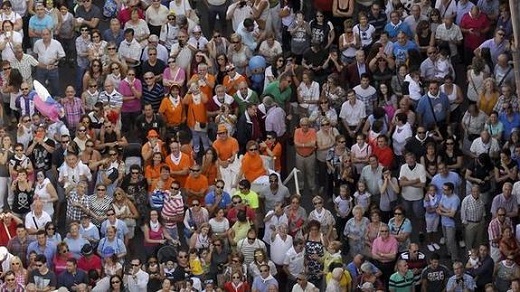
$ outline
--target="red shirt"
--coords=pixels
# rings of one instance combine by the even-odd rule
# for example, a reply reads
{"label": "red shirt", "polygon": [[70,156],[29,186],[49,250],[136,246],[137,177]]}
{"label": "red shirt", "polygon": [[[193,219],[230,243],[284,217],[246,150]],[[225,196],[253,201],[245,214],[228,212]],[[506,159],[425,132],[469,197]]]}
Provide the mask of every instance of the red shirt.
{"label": "red shirt", "polygon": [[487,38],[485,33],[481,33],[481,30],[488,28],[490,24],[486,15],[482,12],[480,12],[479,16],[475,18],[471,16],[469,12],[463,16],[460,25],[461,29],[469,29],[473,28],[474,31],[479,32],[479,34],[469,33],[463,33],[464,37],[464,47],[473,50],[480,46]]}
{"label": "red shirt", "polygon": [[380,164],[385,167],[391,167],[394,158],[394,154],[391,148],[389,147],[381,148],[374,144],[373,149],[373,153],[378,159]]}
{"label": "red shirt", "polygon": [[102,269],[102,261],[100,257],[94,254],[88,258],[84,256],[78,259],[77,264],[78,268],[88,272],[89,271],[93,269],[99,271],[103,270]]}
{"label": "red shirt", "polygon": [[7,246],[8,243],[10,239],[16,236],[16,228],[17,224],[15,220],[11,220],[10,224],[6,225],[5,226],[4,222],[0,222],[0,246]]}

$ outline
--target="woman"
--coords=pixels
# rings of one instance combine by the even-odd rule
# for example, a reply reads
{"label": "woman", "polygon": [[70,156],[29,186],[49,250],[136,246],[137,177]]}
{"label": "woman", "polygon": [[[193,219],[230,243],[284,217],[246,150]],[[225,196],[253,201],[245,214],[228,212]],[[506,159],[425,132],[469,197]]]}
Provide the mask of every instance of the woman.
{"label": "woman", "polygon": [[[336,143],[336,138],[339,134],[338,130],[331,126],[331,122],[325,117],[323,117],[320,123],[320,127],[316,134],[316,142],[317,146],[316,153],[316,158],[318,162],[318,169],[320,177],[326,177],[330,172],[327,166],[327,156],[331,148],[333,148]],[[327,187],[326,192],[327,194],[328,186],[327,180],[321,180],[319,184],[324,187]]]}
{"label": "woman", "polygon": [[520,258],[520,248],[511,228],[511,227],[506,226],[502,231],[502,236],[500,240],[499,247],[499,248],[501,255],[501,260],[505,259],[509,256],[513,256],[516,263]]}
{"label": "woman", "polygon": [[435,143],[432,142],[428,142],[426,146],[426,150],[424,155],[420,157],[420,163],[425,166],[430,165],[437,165],[438,161],[437,150]]}
{"label": "woman", "polygon": [[352,210],[353,218],[349,219],[346,224],[343,231],[343,235],[347,238],[349,243],[349,255],[353,256],[364,253],[365,243],[364,239],[367,232],[368,226],[370,222],[368,218],[364,217],[363,218],[364,210],[360,205],[356,205]]}
{"label": "woman", "polygon": [[[1,145],[0,152],[0,198],[1,202],[5,202],[7,198],[8,194],[9,168],[10,164],[8,163],[14,154],[11,137],[8,134],[0,138],[0,147]],[[0,206],[4,206],[4,203],[1,203]]]}
{"label": "woman", "polygon": [[275,264],[268,258],[266,253],[264,249],[260,248],[256,248],[254,252],[254,257],[253,261],[249,264],[249,276],[254,278],[255,277],[260,276],[260,267],[263,265],[268,265],[270,268],[270,274],[274,277],[277,273],[277,269]]}
{"label": "woman", "polygon": [[230,226],[229,221],[225,216],[225,210],[223,209],[218,209],[215,213],[215,217],[211,218],[208,223],[212,231],[214,236],[218,238],[220,237],[225,238],[223,235],[225,235]]}
{"label": "woman", "polygon": [[364,252],[364,254],[370,254],[371,248],[372,250],[372,244],[374,240],[378,237],[379,237],[381,228],[386,223],[381,222],[381,213],[376,209],[375,209],[370,212],[370,222],[367,227],[365,238],[365,244],[367,249]]}
{"label": "woman", "polygon": [[110,286],[108,291],[111,292],[124,292],[128,290],[124,287],[123,278],[119,275],[114,275],[110,276]]}
{"label": "woman", "polygon": [[435,32],[432,32],[429,22],[425,20],[421,20],[417,25],[416,32],[414,36],[415,42],[418,46],[420,52],[423,59],[427,59],[427,51],[428,47],[432,47],[435,46]]}
{"label": "woman", "polygon": [[396,238],[399,244],[399,251],[401,252],[407,250],[410,242],[410,235],[412,231],[412,227],[411,222],[408,218],[405,217],[404,208],[401,206],[396,206],[394,209],[394,217],[389,220],[388,225],[389,230],[391,235]]}
{"label": "woman", "polygon": [[307,225],[306,228],[308,231],[306,235],[304,236],[305,240],[305,259],[307,268],[308,276],[309,274],[308,280],[316,286],[318,286],[321,281],[323,277],[323,258],[325,254],[325,247],[328,246],[328,238],[320,231],[321,227],[319,222],[315,220],[310,220]]}
{"label": "woman", "polygon": [[92,222],[99,228],[101,224],[106,218],[106,213],[111,207],[112,200],[106,193],[107,187],[103,184],[97,184],[95,188],[97,192],[89,197],[91,214],[92,218]]}
{"label": "woman", "polygon": [[32,174],[33,172],[33,165],[29,157],[25,155],[24,148],[23,144],[17,142],[14,146],[14,155],[10,156],[9,163],[9,171],[10,177],[12,181],[16,180],[17,176],[20,171],[24,170],[27,176],[27,173]]}
{"label": "woman", "polygon": [[62,24],[62,16],[58,9],[57,8],[57,3],[54,2],[54,0],[47,0],[43,2],[45,9],[46,14],[52,18],[53,24],[52,32],[55,33],[59,31]]}
{"label": "woman", "polygon": [[127,73],[126,78],[122,80],[119,86],[118,90],[123,96],[123,103],[121,109],[121,116],[122,132],[126,133],[127,132],[132,129],[134,129],[133,125],[133,121],[135,121],[141,112],[142,84],[140,80],[136,78],[136,69],[130,68]]}
{"label": "woman", "polygon": [[169,234],[160,221],[159,214],[157,210],[151,210],[149,213],[149,218],[145,221],[143,225],[144,243],[145,252],[147,257],[156,253],[160,247],[167,243],[167,241],[173,242],[173,238]]}
{"label": "woman", "polygon": [[303,226],[305,222],[307,217],[307,213],[305,209],[300,205],[301,201],[301,197],[298,195],[291,196],[290,205],[285,207],[285,213],[288,218],[289,235],[290,235],[294,238],[299,237],[297,238],[302,238],[303,234]]}
{"label": "woman", "polygon": [[312,36],[311,43],[319,43],[323,49],[328,51],[332,44],[335,38],[335,31],[332,22],[327,19],[323,11],[317,10],[315,14],[315,18],[310,21],[309,24],[310,29],[313,33]]}
{"label": "woman", "polygon": [[341,167],[342,163],[346,157],[350,157],[348,150],[346,146],[346,138],[342,135],[337,135],[335,138],[335,146],[329,149],[326,157],[327,169],[329,177],[328,178],[328,182],[329,190],[333,190],[333,189],[338,187],[342,176]]}
{"label": "woman", "polygon": [[482,58],[478,57],[474,57],[471,65],[467,72],[468,87],[467,88],[467,96],[471,103],[477,103],[484,89],[484,82],[489,76],[488,71],[486,71],[486,67],[485,62]]}
{"label": "woman", "polygon": [[208,180],[209,186],[214,185],[216,181],[220,176],[218,164],[218,157],[216,151],[212,146],[205,151],[205,155],[202,157],[201,172]]}
{"label": "woman", "polygon": [[11,258],[10,269],[14,274],[15,278],[15,281],[19,284],[25,287],[27,283],[28,275],[28,271],[25,269],[21,260],[18,256],[15,256]]}
{"label": "woman", "polygon": [[58,201],[58,196],[56,190],[48,178],[45,177],[44,171],[40,170],[36,172],[36,180],[34,188],[34,199],[40,199],[43,203],[43,210],[48,213],[51,218],[53,218],[54,212],[54,202]]}
{"label": "woman", "polygon": [[113,82],[114,86],[114,88],[119,88],[121,81],[125,78],[126,74],[126,69],[120,62],[116,61],[112,61],[108,66],[108,73],[105,80],[109,80]]}
{"label": "woman", "polygon": [[75,139],[74,137],[73,141],[82,153],[84,151],[86,147],[86,143],[91,137],[88,136],[87,132],[87,128],[78,124],[78,127],[75,134]]}
{"label": "woman", "polygon": [[311,113],[317,110],[320,97],[319,85],[314,79],[314,75],[312,71],[306,70],[302,75],[302,82],[298,85],[297,91],[299,110],[300,116],[308,117],[310,113]]}
{"label": "woman", "polygon": [[140,215],[134,203],[130,200],[122,188],[117,188],[114,194],[114,198],[112,204],[112,208],[114,209],[117,219],[124,221],[129,231],[127,235],[130,240],[135,236],[136,219],[140,219]]}
{"label": "woman", "polygon": [[11,206],[11,210],[13,214],[19,218],[25,218],[25,215],[31,211],[30,207],[33,201],[34,194],[33,183],[28,180],[28,175],[26,169],[19,169],[17,178],[12,181],[11,188],[13,195],[13,202]]}
{"label": "woman", "polygon": [[472,142],[476,139],[480,137],[480,133],[484,130],[486,121],[488,116],[483,110],[479,109],[481,107],[476,104],[470,104],[467,111],[463,116],[461,126],[464,133],[464,140],[463,147],[468,150]]}
{"label": "woman", "polygon": [[444,148],[439,155],[438,161],[444,162],[446,166],[449,170],[454,172],[461,173],[463,166],[463,152],[459,149],[457,141],[453,137],[448,137],[444,143]]}
{"label": "woman", "polygon": [[[226,76],[228,76],[227,71],[228,62],[228,58],[226,54],[224,53],[219,53],[215,59],[216,60],[216,64],[214,70],[215,72],[216,84],[223,84],[223,81]],[[266,72],[267,74],[267,70],[266,68]]]}
{"label": "woman", "polygon": [[23,37],[21,33],[13,29],[14,24],[9,20],[4,20],[2,23],[2,28],[3,32],[0,36],[0,50],[2,51],[1,55],[3,60],[7,60],[9,61],[15,58],[13,49],[15,45],[21,45]]}
{"label": "woman", "polygon": [[82,256],[81,251],[82,247],[86,244],[90,242],[83,238],[79,232],[80,227],[79,223],[75,222],[74,222],[72,223],[71,223],[69,228],[69,232],[64,240],[68,247],[70,252],[70,256],[75,257],[73,258],[78,259]]}
{"label": "woman", "polygon": [[52,265],[54,269],[54,273],[58,276],[63,273],[66,269],[67,265],[67,261],[72,255],[69,251],[68,245],[64,242],[59,242],[56,248],[56,252],[54,256]]}
{"label": "woman", "polygon": [[[75,28],[77,23],[75,18],[73,14],[69,12],[69,8],[67,3],[61,1],[57,4],[62,18],[62,24],[59,30],[56,34],[56,39],[62,44],[65,53],[68,58],[66,58],[70,65],[74,65],[74,50],[75,32],[76,34]],[[21,24],[22,22],[20,20],[20,27],[22,26]],[[20,28],[20,32],[23,30]]]}
{"label": "woman", "polygon": [[89,166],[89,167],[93,173],[93,177],[95,177],[97,168],[93,162],[101,161],[102,157],[100,153],[95,149],[94,148],[95,144],[93,139],[87,139],[85,143],[85,149],[79,154],[79,158],[84,164]]}
{"label": "woman", "polygon": [[398,98],[402,98],[405,94],[404,94],[403,90],[405,79],[408,73],[408,68],[406,64],[402,64],[398,66],[397,74],[392,77],[391,82],[391,88]]}
{"label": "woman", "polygon": [[356,169],[357,173],[361,173],[362,169],[368,164],[368,160],[372,153],[372,147],[366,142],[366,138],[365,134],[359,133],[356,138],[356,143],[352,145],[350,153],[351,160],[354,165]]}
{"label": "woman", "polygon": [[273,58],[274,62],[271,65],[266,68],[265,72],[264,89],[271,83],[277,80],[280,74],[284,72],[286,69],[286,64],[283,55],[279,55]]}
{"label": "woman", "polygon": [[177,135],[179,131],[184,126],[182,125],[186,120],[186,111],[183,104],[183,98],[180,94],[182,90],[180,84],[174,84],[169,87],[168,93],[162,100],[158,111],[165,119],[166,128],[168,133]]}
{"label": "woman", "polygon": [[483,83],[483,89],[481,93],[477,102],[478,108],[484,112],[485,114],[489,116],[493,110],[494,106],[498,100],[500,93],[493,78],[490,77],[485,79]]}
{"label": "woman", "polygon": [[516,147],[520,142],[520,134],[518,130],[516,129],[514,129],[511,133],[510,137],[509,138],[504,144],[503,149],[509,149],[511,153],[514,153]]}
{"label": "woman", "polygon": [[104,257],[108,256],[112,256],[112,253],[116,255],[119,262],[124,262],[124,259],[127,253],[127,250],[124,242],[116,236],[117,230],[115,226],[108,226],[106,230],[106,236],[100,240],[97,248],[97,252]]}
{"label": "woman", "polygon": [[172,85],[176,84],[180,86],[182,88],[184,88],[186,80],[186,74],[185,70],[177,65],[176,62],[175,58],[171,57],[169,57],[167,61],[168,67],[164,69],[163,74],[163,78],[162,82],[164,87],[170,89]]}
{"label": "woman", "polygon": [[370,48],[370,47],[374,41],[374,37],[376,32],[376,30],[374,26],[368,22],[368,17],[366,13],[362,11],[358,13],[358,17],[359,23],[353,27],[353,31],[357,40],[357,42],[361,44],[361,48],[367,52]]}
{"label": "woman", "polygon": [[429,23],[431,32],[434,34],[434,38],[437,30],[437,27],[442,24],[442,17],[440,16],[440,12],[438,9],[434,8],[435,9],[431,9],[431,11],[429,19]]}
{"label": "woman", "polygon": [[498,139],[496,140],[500,143],[502,139],[503,130],[504,128],[502,122],[498,119],[499,115],[498,112],[494,111],[489,115],[489,118],[487,122],[486,121],[485,129],[489,132],[492,137],[493,138]]}
{"label": "woman", "polygon": [[379,50],[377,54],[370,60],[369,64],[369,68],[372,73],[372,76],[375,82],[375,86],[379,88],[379,85],[384,83],[389,84],[391,81],[392,77],[395,73],[395,62],[392,57],[387,55],[383,52],[383,48],[379,44],[375,44],[374,47],[379,46]]}
{"label": "woman", "polygon": [[227,55],[229,62],[235,66],[237,73],[245,76],[247,65],[248,67],[249,60],[252,56],[250,49],[242,43],[242,39],[241,35],[235,33],[230,36],[231,45],[228,49]]}
{"label": "woman", "polygon": [[85,110],[87,113],[93,111],[95,103],[98,101],[100,93],[97,83],[95,80],[90,80],[88,84],[88,88],[81,94],[81,100],[85,107]]}
{"label": "woman", "polygon": [[452,75],[447,75],[444,79],[444,84],[441,85],[439,89],[440,91],[448,96],[450,103],[450,118],[459,122],[461,113],[459,105],[464,101],[464,98],[462,90],[458,85],[454,83],[454,79]]}
{"label": "woman", "polygon": [[127,199],[136,207],[138,216],[136,219],[141,220],[148,212],[148,196],[147,192],[148,188],[148,184],[144,175],[143,177],[142,171],[140,166],[136,164],[132,164],[129,169],[130,173],[124,177],[121,183],[120,187],[126,195]]}
{"label": "woman", "polygon": [[188,208],[185,212],[184,221],[185,231],[185,235],[190,238],[194,230],[198,230],[203,224],[209,222],[209,212],[205,207],[201,207],[200,201],[196,199],[192,199],[192,206]]}
{"label": "woman", "polygon": [[344,24],[344,33],[340,35],[339,40],[339,49],[341,52],[341,61],[345,64],[350,64],[354,62],[357,49],[360,47],[360,42],[355,36],[353,30],[351,21],[346,20]]}
{"label": "woman", "polygon": [[103,259],[103,274],[106,276],[110,277],[115,275],[120,276],[124,275],[123,274],[123,267],[121,263],[119,262],[116,254],[110,254],[112,255],[107,254]]}
{"label": "woman", "polygon": [[156,185],[160,178],[161,169],[165,164],[164,159],[161,153],[159,152],[155,152],[152,156],[152,162],[145,167],[145,171],[144,176],[146,178],[146,182],[148,186],[148,191],[153,191],[151,188]]}
{"label": "woman", "polygon": [[[320,106],[324,102],[322,98],[326,98],[329,102],[327,105],[328,110],[333,109],[336,111],[336,117],[338,112],[340,112],[342,104],[346,101],[346,91],[340,86],[339,75],[336,73],[332,73],[327,77],[327,81],[322,87]],[[312,118],[312,113],[311,116]]]}
{"label": "woman", "polygon": [[207,223],[202,223],[191,236],[189,242],[189,246],[191,250],[193,248],[198,250],[199,251],[202,249],[208,249],[210,245],[211,241],[212,234],[211,233],[211,228],[209,224]]}
{"label": "woman", "polygon": [[416,115],[411,108],[411,102],[409,98],[402,98],[399,102],[399,108],[395,111],[394,116],[392,120],[392,127],[395,127],[396,123],[396,118],[397,114],[401,113],[405,113],[407,116],[407,123],[411,125],[412,127],[416,127],[415,126]]}
{"label": "woman", "polygon": [[140,268],[149,275],[149,280],[147,286],[147,291],[157,291],[160,289],[162,280],[161,270],[161,266],[158,264],[158,260],[156,256],[152,254],[152,256],[147,257],[147,262]]}
{"label": "woman", "polygon": [[334,131],[337,131],[336,127],[338,123],[338,118],[336,110],[329,105],[329,100],[325,98],[321,98],[319,101],[319,107],[315,111],[311,112],[309,118],[309,122],[313,123],[316,130],[320,129],[323,123],[329,123],[331,127],[329,128]]}
{"label": "woman", "polygon": [[231,274],[230,280],[225,283],[223,287],[225,292],[246,292],[250,291],[250,287],[243,273],[239,271],[236,271]]}
{"label": "woman", "polygon": [[102,58],[103,67],[103,71],[107,73],[111,73],[111,68],[109,67],[113,62],[117,62],[121,65],[120,72],[123,73],[128,69],[128,66],[123,58],[121,58],[117,52],[117,45],[113,42],[109,42],[106,47],[106,51]]}
{"label": "woman", "polygon": [[156,291],[158,292],[169,292],[173,291],[174,284],[172,280],[168,278],[164,278],[162,281],[161,289],[159,290]]}
{"label": "woman", "polygon": [[324,201],[322,197],[318,196],[314,196],[312,202],[314,206],[314,210],[310,211],[308,219],[309,221],[314,220],[319,222],[321,227],[321,232],[328,238],[334,238],[333,230],[335,225],[335,219],[331,212],[323,207]]}
{"label": "woman", "polygon": [[518,165],[516,161],[511,158],[511,151],[507,148],[501,150],[500,157],[500,161],[496,163],[494,170],[494,176],[496,184],[496,190],[502,190],[503,185],[508,182],[508,183],[513,184],[517,181],[518,169]]}
{"label": "woman", "polygon": [[128,29],[130,28],[134,30],[134,39],[137,40],[140,44],[142,49],[148,45],[148,38],[150,35],[150,31],[147,24],[145,20],[139,18],[139,10],[135,7],[131,12],[131,16],[129,21],[124,25],[124,30]]}
{"label": "woman", "polygon": [[265,0],[254,0],[251,7],[252,9],[252,17],[254,21],[258,24],[258,28],[263,31],[266,29],[267,17],[268,19],[269,13],[269,9],[270,5],[269,1]]}
{"label": "woman", "polygon": [[255,185],[255,181],[262,176],[269,175],[269,171],[265,166],[262,158],[259,153],[259,146],[257,142],[252,140],[247,142],[246,146],[247,152],[242,159],[241,167],[237,176],[236,183],[237,185],[242,176],[250,182],[251,182],[251,185]]}
{"label": "woman", "polygon": [[4,1],[2,4],[2,12],[0,15],[0,21],[5,22],[3,21],[10,20],[13,26],[13,30],[19,32],[21,35],[23,32],[23,21],[21,16],[18,12],[13,10],[11,1]]}
{"label": "woman", "polygon": [[288,32],[292,35],[291,46],[291,51],[296,57],[298,61],[300,61],[305,51],[310,47],[311,35],[311,30],[309,25],[307,21],[305,21],[303,12],[300,11],[295,13],[295,19],[292,24],[288,28]]}
{"label": "woman", "polygon": [[105,53],[105,49],[108,43],[104,40],[103,41],[101,33],[99,30],[95,29],[91,31],[91,37],[92,41],[89,46],[88,49],[88,57],[91,62],[95,60],[101,60],[101,58],[104,54]]}
{"label": "woman", "polygon": [[48,244],[54,246],[55,246],[62,241],[62,238],[60,233],[58,232],[55,224],[51,222],[47,222],[49,223],[46,223],[44,229],[46,233],[47,239],[46,239]]}
{"label": "woman", "polygon": [[88,89],[89,81],[94,80],[99,88],[103,88],[104,82],[104,77],[102,69],[102,64],[100,60],[99,59],[95,59],[90,63],[90,67],[88,69],[85,73],[82,80],[83,87],[82,91],[86,91]]}
{"label": "woman", "polygon": [[174,0],[176,1],[171,1],[169,4],[169,9],[170,11],[174,11],[176,16],[183,15],[187,16],[185,17],[191,19],[192,15],[194,12],[191,6],[190,7],[190,2],[186,0]]}
{"label": "woman", "polygon": [[518,279],[520,276],[520,269],[519,265],[515,261],[515,255],[509,255],[504,259],[495,264],[495,268],[493,274],[494,282],[497,291],[501,292],[510,291],[511,283],[514,279]]}

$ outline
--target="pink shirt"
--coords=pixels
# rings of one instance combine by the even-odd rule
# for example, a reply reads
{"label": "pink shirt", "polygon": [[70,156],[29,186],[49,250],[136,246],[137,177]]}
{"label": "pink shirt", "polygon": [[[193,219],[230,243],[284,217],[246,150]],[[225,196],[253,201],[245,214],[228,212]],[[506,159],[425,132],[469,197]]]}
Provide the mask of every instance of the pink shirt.
{"label": "pink shirt", "polygon": [[398,250],[398,241],[392,236],[390,236],[385,240],[380,236],[376,238],[372,244],[372,251],[371,249],[372,254],[377,254],[381,253],[388,254],[394,253],[392,254],[397,254]]}
{"label": "pink shirt", "polygon": [[[121,108],[121,112],[140,112],[141,110],[141,100],[139,99],[135,99],[126,101],[125,102],[124,97],[132,96],[134,95],[126,78],[120,82],[120,84],[118,90],[123,96],[123,104]],[[140,80],[138,79],[134,79],[134,85],[136,90],[142,93],[142,85]]]}

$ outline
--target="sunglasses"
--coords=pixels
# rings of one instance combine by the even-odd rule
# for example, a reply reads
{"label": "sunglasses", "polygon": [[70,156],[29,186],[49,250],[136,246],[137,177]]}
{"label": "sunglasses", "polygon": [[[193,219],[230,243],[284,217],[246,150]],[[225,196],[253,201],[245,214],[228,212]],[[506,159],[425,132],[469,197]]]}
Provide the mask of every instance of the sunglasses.
{"label": "sunglasses", "polygon": [[111,284],[118,284],[122,282],[119,281],[111,281]]}
{"label": "sunglasses", "polygon": [[201,205],[197,203],[195,204],[195,203],[191,205],[193,206],[199,206]]}
{"label": "sunglasses", "polygon": [[217,189],[223,189],[225,187],[223,186],[216,186]]}
{"label": "sunglasses", "polygon": [[179,190],[180,188],[175,186],[174,188],[172,185],[171,189],[175,190]]}

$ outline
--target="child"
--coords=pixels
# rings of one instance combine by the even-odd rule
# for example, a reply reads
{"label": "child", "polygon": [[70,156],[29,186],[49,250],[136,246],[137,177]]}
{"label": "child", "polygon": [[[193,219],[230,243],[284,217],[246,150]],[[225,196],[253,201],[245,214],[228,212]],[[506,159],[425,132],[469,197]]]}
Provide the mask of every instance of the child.
{"label": "child", "polygon": [[330,242],[324,254],[323,261],[324,269],[323,271],[325,275],[329,272],[328,268],[331,263],[334,262],[342,263],[341,247],[342,243],[338,241],[334,241]]}
{"label": "child", "polygon": [[173,275],[175,270],[175,266],[173,261],[172,260],[168,260],[164,265],[163,263],[162,274],[163,272],[163,277],[172,280],[174,276]]}
{"label": "child", "polygon": [[422,85],[420,81],[420,73],[417,71],[415,71],[405,76],[405,82],[408,82],[408,93],[409,97],[412,102],[412,107],[416,107],[415,106],[423,95],[423,92]]}
{"label": "child", "polygon": [[436,78],[440,80],[444,80],[445,77],[451,74],[451,63],[448,54],[450,53],[445,49],[441,49],[439,53],[435,62],[435,78]]}
{"label": "child", "polygon": [[[342,184],[339,188],[339,194],[334,200],[334,206],[336,213],[336,224],[335,230],[344,230],[344,227],[350,217],[353,205],[353,200],[350,194],[350,190],[348,185]],[[341,240],[343,235],[343,231],[337,234],[339,234]],[[343,252],[347,251],[344,247]],[[348,242],[347,240],[342,242]]]}
{"label": "child", "polygon": [[423,205],[426,211],[425,216],[427,236],[427,245],[428,249],[432,252],[441,248],[434,240],[435,233],[437,232],[440,218],[439,214],[437,214],[436,210],[438,207],[441,199],[441,195],[437,195],[437,189],[434,185],[430,184],[424,197],[424,201]]}
{"label": "child", "polygon": [[466,268],[469,269],[478,268],[479,264],[480,266],[479,249],[477,248],[472,248],[469,252],[469,256],[467,264],[466,263]]}
{"label": "child", "polygon": [[360,205],[362,206],[364,210],[369,210],[370,200],[371,194],[366,191],[366,186],[365,182],[361,181],[359,181],[357,185],[357,190],[354,194],[355,202],[356,205]]}
{"label": "child", "polygon": [[189,250],[189,263],[191,270],[191,272],[193,276],[201,278],[204,273],[201,260],[200,259],[198,254],[197,249],[193,248]]}

